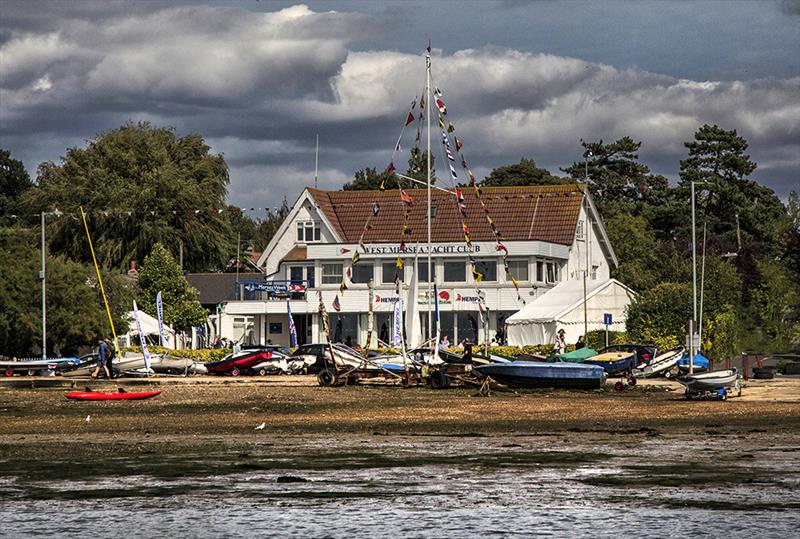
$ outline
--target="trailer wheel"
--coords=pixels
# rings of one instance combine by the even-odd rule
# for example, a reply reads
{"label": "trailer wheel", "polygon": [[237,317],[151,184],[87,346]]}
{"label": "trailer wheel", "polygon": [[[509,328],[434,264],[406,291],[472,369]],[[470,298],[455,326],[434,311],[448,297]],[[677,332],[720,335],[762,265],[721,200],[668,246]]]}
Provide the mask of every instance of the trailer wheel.
{"label": "trailer wheel", "polygon": [[614,386],[615,391],[620,392],[622,392],[624,388],[624,384],[620,381],[619,381],[615,383]]}
{"label": "trailer wheel", "polygon": [[727,399],[727,391],[723,390],[722,390],[719,396],[719,399],[722,401],[726,401]]}
{"label": "trailer wheel", "polygon": [[637,383],[637,381],[635,377],[631,376],[628,380],[628,384],[631,386],[635,386]]}
{"label": "trailer wheel", "polygon": [[258,370],[257,374],[260,376],[266,376],[267,372],[268,371],[264,368],[262,368]]}
{"label": "trailer wheel", "polygon": [[317,380],[319,385],[323,387],[331,387],[335,384],[336,380],[336,375],[332,371],[328,369],[324,369],[317,374]]}
{"label": "trailer wheel", "polygon": [[450,379],[448,375],[440,371],[434,371],[429,378],[429,384],[431,388],[436,389],[442,389],[446,388],[450,386]]}
{"label": "trailer wheel", "polygon": [[6,377],[12,377],[14,373],[13,369],[9,369],[6,369],[4,373]]}
{"label": "trailer wheel", "polygon": [[240,371],[239,368],[235,367],[230,371],[231,376],[236,377],[240,375]]}

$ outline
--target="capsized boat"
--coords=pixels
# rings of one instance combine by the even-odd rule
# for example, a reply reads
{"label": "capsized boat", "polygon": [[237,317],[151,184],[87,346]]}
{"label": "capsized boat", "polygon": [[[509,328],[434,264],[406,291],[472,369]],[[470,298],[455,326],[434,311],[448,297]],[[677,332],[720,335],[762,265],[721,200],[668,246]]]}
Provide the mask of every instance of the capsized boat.
{"label": "capsized boat", "polygon": [[636,352],[607,352],[584,360],[583,364],[595,365],[600,366],[609,374],[624,373],[630,372],[634,368],[636,361]]}
{"label": "capsized boat", "polygon": [[632,370],[635,377],[645,378],[669,372],[672,368],[676,366],[683,356],[685,350],[682,346],[667,351],[653,358],[651,362],[643,367]]}
{"label": "capsized boat", "polygon": [[477,366],[472,370],[481,378],[489,376],[494,380],[510,387],[525,388],[548,388],[598,389],[604,385],[607,375],[602,367],[595,365],[564,363],[547,363],[532,361],[516,361],[507,363],[496,363]]}
{"label": "capsized boat", "polygon": [[85,391],[76,391],[65,393],[66,398],[74,400],[139,400],[151,398],[160,394],[161,390],[141,392],[127,392],[120,388],[117,392],[93,391],[89,390]]}

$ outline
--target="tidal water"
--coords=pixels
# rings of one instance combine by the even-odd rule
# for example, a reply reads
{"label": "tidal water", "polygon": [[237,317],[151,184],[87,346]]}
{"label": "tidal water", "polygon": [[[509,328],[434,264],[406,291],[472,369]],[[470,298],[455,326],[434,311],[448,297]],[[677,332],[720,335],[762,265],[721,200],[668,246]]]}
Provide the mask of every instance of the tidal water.
{"label": "tidal water", "polygon": [[418,437],[374,436],[269,438],[232,446],[222,440],[196,451],[191,445],[133,455],[118,454],[103,462],[19,463],[10,455],[0,455],[0,537],[340,537],[344,538],[540,536],[575,537],[794,537],[800,524],[800,446],[757,437],[716,436],[703,440],[643,433],[616,437],[595,435],[492,437]]}

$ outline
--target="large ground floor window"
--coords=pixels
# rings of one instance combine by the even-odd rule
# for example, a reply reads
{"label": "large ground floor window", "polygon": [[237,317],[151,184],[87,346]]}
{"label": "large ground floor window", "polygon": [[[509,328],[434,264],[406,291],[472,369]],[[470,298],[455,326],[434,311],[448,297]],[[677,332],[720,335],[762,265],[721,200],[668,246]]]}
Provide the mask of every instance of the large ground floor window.
{"label": "large ground floor window", "polygon": [[356,313],[338,313],[334,314],[329,314],[333,342],[345,342],[349,339],[353,343],[358,343],[359,337],[359,325],[358,321],[359,315]]}

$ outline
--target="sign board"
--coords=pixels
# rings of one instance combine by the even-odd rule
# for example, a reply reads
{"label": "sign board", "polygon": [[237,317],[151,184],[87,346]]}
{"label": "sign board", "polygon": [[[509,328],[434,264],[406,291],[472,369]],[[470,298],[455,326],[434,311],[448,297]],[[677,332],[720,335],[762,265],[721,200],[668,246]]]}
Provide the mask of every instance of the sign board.
{"label": "sign board", "polygon": [[613,320],[612,313],[604,313],[604,324],[607,325],[611,325],[613,324]]}

